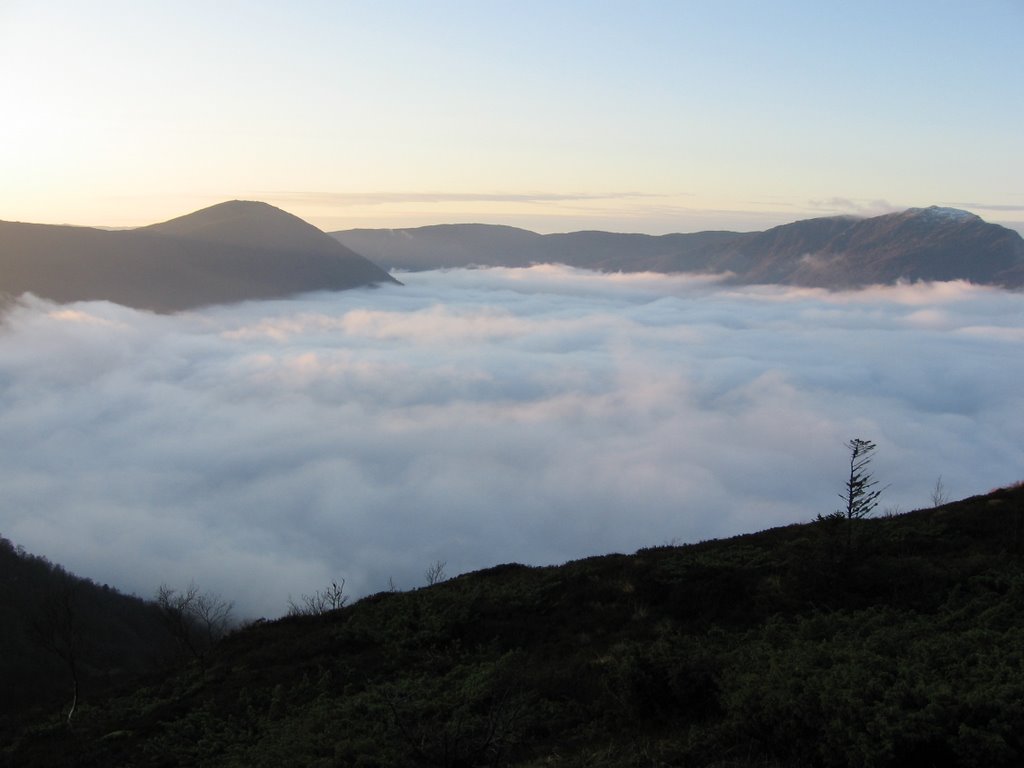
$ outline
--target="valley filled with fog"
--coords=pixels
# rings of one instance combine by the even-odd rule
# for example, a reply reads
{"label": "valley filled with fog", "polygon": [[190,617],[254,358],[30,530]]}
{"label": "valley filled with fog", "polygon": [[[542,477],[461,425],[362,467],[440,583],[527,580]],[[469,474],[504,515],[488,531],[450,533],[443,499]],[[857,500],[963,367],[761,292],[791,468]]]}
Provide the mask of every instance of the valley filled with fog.
{"label": "valley filled with fog", "polygon": [[800,288],[723,286],[707,278],[642,274],[622,276],[545,266],[397,274],[405,284],[157,315],[98,301],[60,306],[28,297],[7,310],[0,328],[0,417],[6,438],[0,447],[0,535],[81,575],[149,598],[160,584],[197,584],[235,601],[239,616],[278,616],[289,600],[343,578],[351,596],[422,586],[426,567],[443,560],[449,575],[506,562],[550,564],[595,554],[727,536],[810,519],[837,508],[848,465],[845,441],[858,436],[879,444],[872,471],[884,490],[878,512],[925,507],[939,475],[950,498],[962,498],[1019,480],[1024,462],[1024,295],[960,283],[886,287],[846,293]]}

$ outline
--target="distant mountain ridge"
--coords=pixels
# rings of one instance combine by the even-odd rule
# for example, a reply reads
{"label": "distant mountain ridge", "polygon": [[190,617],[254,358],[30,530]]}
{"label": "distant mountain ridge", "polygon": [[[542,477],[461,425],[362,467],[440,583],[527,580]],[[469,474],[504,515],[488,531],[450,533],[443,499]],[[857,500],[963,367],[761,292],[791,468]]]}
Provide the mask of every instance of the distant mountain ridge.
{"label": "distant mountain ridge", "polygon": [[0,221],[0,295],[17,296],[27,292],[55,301],[106,300],[156,312],[172,312],[208,305],[282,297],[316,290],[338,290],[397,281],[381,267],[414,270],[471,266],[523,267],[536,263],[556,263],[602,271],[717,274],[734,283],[798,285],[839,289],[908,281],[962,280],[1014,289],[1024,288],[1024,241],[1018,233],[961,210],[932,206],[863,219],[843,216],[808,219],[753,233],[714,231],[659,236],[591,231],[544,235],[512,227],[479,224],[441,225],[409,229],[349,230],[327,234],[299,218],[266,203],[236,199],[164,222],[127,231]]}
{"label": "distant mountain ridge", "polygon": [[518,267],[536,263],[557,263],[603,271],[728,274],[732,282],[747,284],[784,284],[838,289],[907,281],[937,281],[961,279],[980,284],[1024,288],[1024,240],[1017,232],[985,221],[970,212],[933,206],[867,218],[840,216],[809,219],[751,233],[715,231],[657,236],[590,231],[544,235],[510,227],[474,224],[432,226],[407,229],[355,229],[329,233],[339,241],[387,268],[414,270],[476,265]]}
{"label": "distant mountain ridge", "polygon": [[137,229],[113,231],[82,227],[0,222],[0,292],[15,296],[28,292],[55,301],[106,300],[145,310],[172,312],[207,305],[280,297],[316,290],[338,290],[397,281],[380,268],[298,217],[262,202],[229,201],[165,222]]}

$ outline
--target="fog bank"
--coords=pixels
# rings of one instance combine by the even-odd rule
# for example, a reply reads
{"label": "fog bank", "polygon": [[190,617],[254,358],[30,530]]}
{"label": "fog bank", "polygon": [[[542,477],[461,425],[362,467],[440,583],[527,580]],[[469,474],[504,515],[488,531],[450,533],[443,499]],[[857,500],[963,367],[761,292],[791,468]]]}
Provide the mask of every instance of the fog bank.
{"label": "fog bank", "polygon": [[234,600],[243,616],[279,616],[293,598],[344,577],[351,595],[422,585],[426,566],[445,559],[449,575],[509,561],[542,564],[675,541],[687,542],[805,521],[839,506],[848,437],[870,438],[880,446],[872,469],[884,490],[881,507],[925,507],[938,475],[953,498],[976,494],[1019,479],[1024,453],[1024,296],[955,282],[834,294],[808,289],[723,287],[707,279],[653,275],[600,275],[555,266],[401,274],[404,285],[156,316],[101,302],[59,306],[28,298],[9,311],[0,330],[0,422],[8,438],[0,447],[0,534],[83,575],[149,597],[160,583],[196,583]]}

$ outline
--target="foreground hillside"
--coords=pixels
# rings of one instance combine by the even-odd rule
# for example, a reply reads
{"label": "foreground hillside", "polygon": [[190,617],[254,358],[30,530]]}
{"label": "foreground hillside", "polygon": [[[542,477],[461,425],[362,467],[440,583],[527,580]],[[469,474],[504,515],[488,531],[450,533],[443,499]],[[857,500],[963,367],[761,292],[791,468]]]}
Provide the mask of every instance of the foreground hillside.
{"label": "foreground hillside", "polygon": [[155,668],[158,664],[174,655],[175,647],[156,606],[137,597],[124,595],[109,586],[78,578],[42,557],[29,554],[0,536],[0,679],[4,688],[0,701],[0,733],[19,712],[38,707],[68,706],[75,688],[86,700],[113,683]]}
{"label": "foreground hillside", "polygon": [[840,216],[797,221],[761,232],[706,232],[657,236],[596,232],[542,235],[505,226],[451,225],[379,230],[356,229],[331,233],[336,239],[385,267],[412,270],[468,266],[522,267],[534,263],[561,263],[575,267],[605,271],[721,274],[736,282],[748,284],[782,284],[841,289],[898,282],[962,280],[1016,289],[1024,286],[1024,240],[1017,232],[985,221],[965,211],[933,206],[867,218]]}
{"label": "foreground hillside", "polygon": [[136,308],[169,313],[206,305],[280,297],[317,290],[339,290],[394,281],[386,272],[301,219],[262,202],[229,201],[166,222],[134,230],[114,231],[80,227],[0,222],[0,293],[15,297],[27,292],[58,302],[105,300]]}
{"label": "foreground hillside", "polygon": [[71,726],[42,721],[0,745],[5,765],[264,766],[899,766],[912,765],[1019,766],[1024,759],[1024,488],[1014,487],[931,510],[861,521],[850,532],[837,520],[791,526],[723,541],[643,550],[632,556],[611,555],[545,568],[503,565],[412,592],[378,594],[336,611],[254,625],[227,638],[205,663],[138,684],[106,700],[83,703]]}

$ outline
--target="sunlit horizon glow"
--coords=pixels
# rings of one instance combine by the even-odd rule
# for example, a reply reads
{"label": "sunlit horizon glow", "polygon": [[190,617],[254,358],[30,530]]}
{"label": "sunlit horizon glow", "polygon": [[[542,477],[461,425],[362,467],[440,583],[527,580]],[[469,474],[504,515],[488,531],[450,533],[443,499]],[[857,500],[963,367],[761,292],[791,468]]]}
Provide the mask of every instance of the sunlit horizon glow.
{"label": "sunlit horizon glow", "polygon": [[476,221],[549,232],[596,229],[653,233],[759,229],[803,218],[840,213],[871,214],[933,204],[964,208],[994,222],[1024,230],[1024,159],[1019,140],[1024,104],[1018,97],[1024,6],[1012,0],[836,4],[796,1],[773,3],[586,2],[493,4],[440,0],[428,9],[411,2],[200,3],[54,2],[46,4],[0,1],[0,83],[6,109],[0,128],[0,220],[117,227],[148,225],[229,199],[258,199],[277,205],[328,231],[357,227],[398,227]]}

